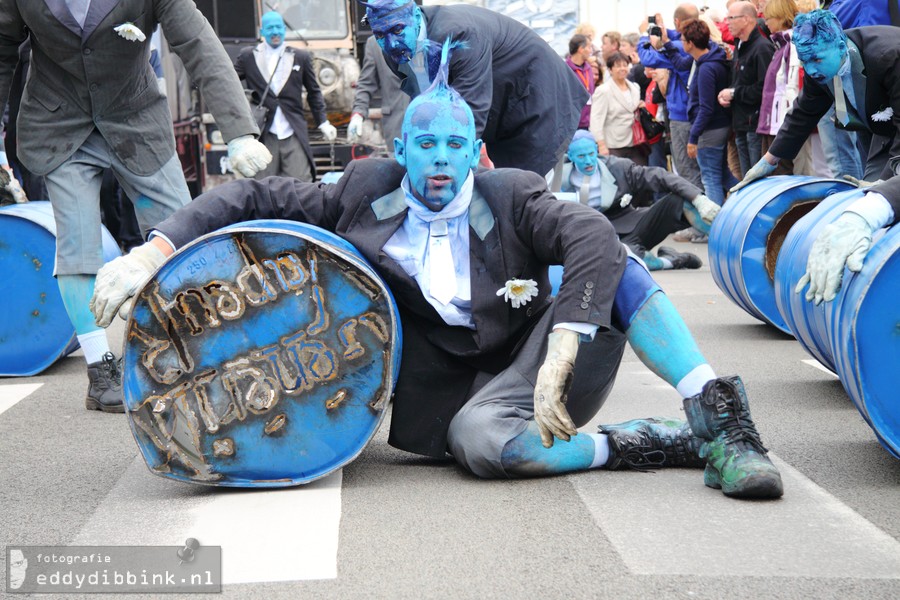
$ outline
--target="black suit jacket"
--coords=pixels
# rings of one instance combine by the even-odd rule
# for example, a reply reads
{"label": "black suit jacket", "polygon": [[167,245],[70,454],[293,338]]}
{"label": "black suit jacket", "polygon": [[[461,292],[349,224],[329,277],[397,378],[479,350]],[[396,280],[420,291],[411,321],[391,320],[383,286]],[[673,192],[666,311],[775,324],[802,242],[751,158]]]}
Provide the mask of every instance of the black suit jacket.
{"label": "black suit jacket", "polygon": [[[553,305],[555,322],[590,322],[604,330],[610,327],[613,298],[625,264],[626,253],[607,219],[601,214],[577,203],[561,202],[548,192],[543,178],[520,170],[500,169],[477,174],[469,212],[472,313],[476,330],[447,325],[423,296],[415,280],[381,250],[404,221],[407,210],[400,184],[405,172],[395,161],[383,159],[353,161],[336,185],[315,185],[277,177],[228,183],[202,195],[157,227],[179,248],[201,235],[226,225],[246,220],[278,218],[306,222],[334,232],[353,244],[366,257],[383,278],[397,301],[404,331],[404,348],[395,396],[390,442],[403,450],[440,457],[446,452],[446,434],[451,418],[470,396],[472,380],[479,371],[497,373],[511,362],[513,354],[550,303],[549,264],[565,265],[565,278]],[[495,293],[513,278],[534,279],[538,284],[538,297],[516,310]]]}
{"label": "black suit jacket", "polygon": [[[449,74],[451,84],[468,103],[474,114],[477,134],[486,142],[488,153],[496,166],[520,168],[544,175],[554,166],[577,129],[582,110],[589,98],[584,86],[551,47],[533,31],[511,18],[487,9],[459,4],[454,5],[422,7],[428,38],[433,41],[428,63],[430,76],[434,77],[439,61],[440,48],[447,37],[465,44],[451,54]],[[398,71],[389,57],[385,58],[401,79],[401,89],[411,95],[406,76]]]}
{"label": "black suit jacket", "polygon": [[[308,135],[308,126],[303,105],[303,87],[307,92],[307,101],[315,121],[316,126],[326,121],[325,102],[314,71],[310,53],[301,49],[285,48],[285,53],[278,68],[288,70],[290,73],[284,86],[277,95],[270,90],[264,104],[270,109],[261,136],[271,135],[268,130],[272,123],[277,106],[281,108],[294,133],[306,152],[313,177],[315,179],[315,167]],[[260,71],[257,62],[257,57],[264,52],[265,41],[253,48],[246,48],[241,51],[235,63],[235,69],[240,79],[244,80],[248,88],[257,94],[257,99],[261,99],[264,94],[269,78]]]}
{"label": "black suit jacket", "polygon": [[[845,34],[859,49],[863,62],[864,90],[855,89],[858,98],[864,101],[859,111],[863,124],[873,133],[894,139],[890,156],[900,156],[900,137],[896,134],[900,126],[900,38],[897,28],[888,26],[873,26],[846,30]],[[806,139],[815,129],[817,123],[834,103],[833,94],[827,86],[818,83],[806,75],[804,79],[802,91],[784,122],[769,150],[773,155],[782,158],[793,159],[798,153]],[[892,119],[885,121],[873,121],[872,115],[889,107],[893,110]],[[882,173],[882,179],[893,175],[888,165]]]}

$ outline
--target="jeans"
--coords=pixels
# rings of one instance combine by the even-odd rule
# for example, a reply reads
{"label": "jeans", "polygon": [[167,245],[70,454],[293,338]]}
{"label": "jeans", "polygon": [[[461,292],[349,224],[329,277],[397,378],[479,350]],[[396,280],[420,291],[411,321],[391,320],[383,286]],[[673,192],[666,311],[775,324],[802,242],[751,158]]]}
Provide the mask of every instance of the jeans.
{"label": "jeans", "polygon": [[725,202],[725,192],[739,182],[729,170],[727,162],[727,144],[720,146],[710,146],[698,148],[697,153],[697,159],[707,197],[720,206]]}
{"label": "jeans", "polygon": [[688,121],[676,121],[672,120],[669,124],[671,136],[671,149],[672,157],[676,173],[699,188],[703,189],[703,183],[698,165],[696,160],[691,158],[687,154],[686,147],[689,137],[691,125]]}
{"label": "jeans", "polygon": [[820,120],[818,124],[818,129],[827,163],[834,177],[840,177],[844,175],[849,175],[858,179],[863,178],[864,171],[862,158],[857,146],[857,134],[853,132],[837,129],[832,120],[834,112],[833,105],[829,110]]}
{"label": "jeans", "polygon": [[762,155],[760,138],[754,131],[735,131],[735,142],[737,146],[741,165],[742,177],[759,161]]}

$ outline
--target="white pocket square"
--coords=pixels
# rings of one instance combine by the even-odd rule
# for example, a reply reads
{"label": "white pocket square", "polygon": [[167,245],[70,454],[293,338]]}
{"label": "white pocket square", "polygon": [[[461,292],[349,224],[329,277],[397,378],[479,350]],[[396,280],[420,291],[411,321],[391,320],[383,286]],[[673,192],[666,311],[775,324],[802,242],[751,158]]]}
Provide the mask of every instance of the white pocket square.
{"label": "white pocket square", "polygon": [[300,66],[298,65],[296,65],[292,67],[293,72],[294,71],[300,71]]}

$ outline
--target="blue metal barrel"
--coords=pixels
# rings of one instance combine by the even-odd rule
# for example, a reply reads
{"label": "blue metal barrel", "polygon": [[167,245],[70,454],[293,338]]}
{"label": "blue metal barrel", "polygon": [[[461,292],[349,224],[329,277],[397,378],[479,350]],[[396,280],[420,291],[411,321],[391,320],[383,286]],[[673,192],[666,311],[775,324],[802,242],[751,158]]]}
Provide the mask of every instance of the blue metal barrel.
{"label": "blue metal barrel", "polygon": [[[50,203],[45,200],[0,207],[0,263],[3,274],[0,290],[4,305],[0,311],[0,376],[30,376],[42,372],[60,358],[78,348],[74,329],[68,317],[53,273],[55,261],[56,237],[55,221]],[[103,227],[102,236],[104,259],[108,262],[120,254],[117,244],[107,230]]]}
{"label": "blue metal barrel", "polygon": [[838,375],[845,389],[864,418],[874,431],[881,444],[896,458],[900,458],[900,392],[898,388],[897,375],[900,364],[900,264],[900,227],[895,226],[875,238],[873,246],[866,256],[862,270],[855,274],[845,269],[842,291],[834,301],[835,307],[826,314],[832,350]]}
{"label": "blue metal barrel", "polygon": [[282,487],[315,481],[353,460],[369,442],[383,419],[398,375],[402,337],[396,304],[386,285],[352,245],[320,228],[289,221],[250,221],[203,236],[170,257],[139,294],[127,326],[125,353],[125,399],[127,416],[137,443],[152,473],[183,481],[231,487]]}
{"label": "blue metal barrel", "polygon": [[794,293],[796,285],[805,272],[811,246],[824,227],[833,222],[847,206],[864,195],[864,191],[853,189],[832,195],[824,200],[792,227],[785,238],[776,264],[774,286],[777,309],[792,333],[804,348],[823,365],[835,372],[835,366],[831,346],[830,333],[827,326],[828,314],[836,308],[837,302],[814,304],[805,300],[805,291],[799,294]]}
{"label": "blue metal barrel", "polygon": [[776,261],[784,239],[793,224],[826,197],[834,193],[851,189],[852,185],[844,181],[811,177],[780,176],[760,179],[729,198],[713,223],[709,236],[709,254],[711,271],[716,284],[729,298],[754,317],[787,333],[792,333],[777,310],[773,283]]}

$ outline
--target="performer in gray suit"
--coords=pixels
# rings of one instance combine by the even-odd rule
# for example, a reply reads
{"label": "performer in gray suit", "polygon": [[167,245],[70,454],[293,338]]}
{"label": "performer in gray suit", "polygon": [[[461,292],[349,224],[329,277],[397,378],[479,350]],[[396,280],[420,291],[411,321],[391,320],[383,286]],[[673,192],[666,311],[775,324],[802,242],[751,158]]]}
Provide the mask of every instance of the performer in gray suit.
{"label": "performer in gray suit", "polygon": [[352,111],[352,116],[348,128],[348,135],[351,142],[355,142],[362,136],[364,119],[368,118],[370,102],[376,93],[381,94],[382,133],[389,155],[393,157],[393,140],[400,136],[403,117],[410,98],[400,90],[400,78],[387,64],[375,37],[371,37],[366,41],[364,61],[358,81]]}
{"label": "performer in gray suit", "polygon": [[460,47],[451,57],[450,82],[470,106],[475,118],[476,133],[485,143],[488,154],[496,167],[515,167],[546,175],[562,155],[578,126],[582,110],[589,98],[584,86],[552,48],[533,31],[512,18],[484,8],[459,4],[455,5],[419,7],[411,0],[359,0],[366,8],[366,16],[391,68],[401,77],[401,89],[411,97],[428,88],[438,70],[441,44],[449,37]]}
{"label": "performer in gray suit", "polygon": [[[655,257],[651,251],[670,234],[690,226],[696,227],[702,234],[708,234],[709,227],[719,210],[718,206],[703,194],[701,190],[685,179],[662,168],[641,166],[625,158],[599,155],[597,143],[590,132],[579,130],[574,137],[567,154],[571,162],[563,165],[560,176],[551,178],[551,191],[577,192],[578,201],[604,213],[613,225],[622,242],[626,244],[642,259],[650,270],[696,268],[703,266],[700,258],[691,253],[681,253],[668,246],[660,246]],[[664,192],[664,196],[648,207],[637,208],[631,203],[634,195]]]}
{"label": "performer in gray suit", "polygon": [[87,408],[122,413],[121,364],[110,351],[105,332],[97,328],[88,309],[96,272],[102,264],[99,194],[103,170],[110,167],[130,198],[134,199],[138,219],[145,232],[191,199],[175,149],[171,115],[150,64],[150,35],[160,23],[171,46],[185,64],[194,82],[200,86],[228,144],[228,153],[235,171],[250,177],[272,159],[265,147],[254,139],[258,133],[232,65],[207,21],[190,0],[0,0],[0,99],[7,100],[19,45],[30,35],[32,42],[31,64],[17,121],[19,159],[33,174],[44,175],[55,216],[57,232],[56,272],[62,297],[88,363],[89,386],[86,401]]}
{"label": "performer in gray suit", "polygon": [[[412,101],[404,118],[402,138],[395,140],[396,162],[385,159],[353,161],[338,184],[317,186],[277,177],[222,185],[164,221],[148,243],[102,268],[92,306],[100,325],[108,324],[122,304],[143,286],[166,256],[198,236],[230,223],[257,218],[291,219],[327,228],[349,241],[370,261],[393,291],[402,320],[403,350],[392,415],[390,444],[408,451],[442,458],[449,451],[462,466],[480,477],[528,477],[603,467],[610,469],[705,465],[704,483],[734,497],[775,498],[782,494],[781,476],[768,459],[750,415],[746,394],[738,377],[717,378],[669,300],[637,260],[628,256],[605,217],[584,205],[556,200],[540,176],[516,169],[500,169],[474,174],[482,142],[476,139],[473,114],[459,95],[446,85],[446,58],[432,89]],[[601,427],[600,433],[578,433],[576,428],[594,417],[611,389],[626,338],[644,362],[682,394],[689,423],[673,419],[645,419]],[[563,264],[566,274],[555,300],[550,298],[548,264]]]}

